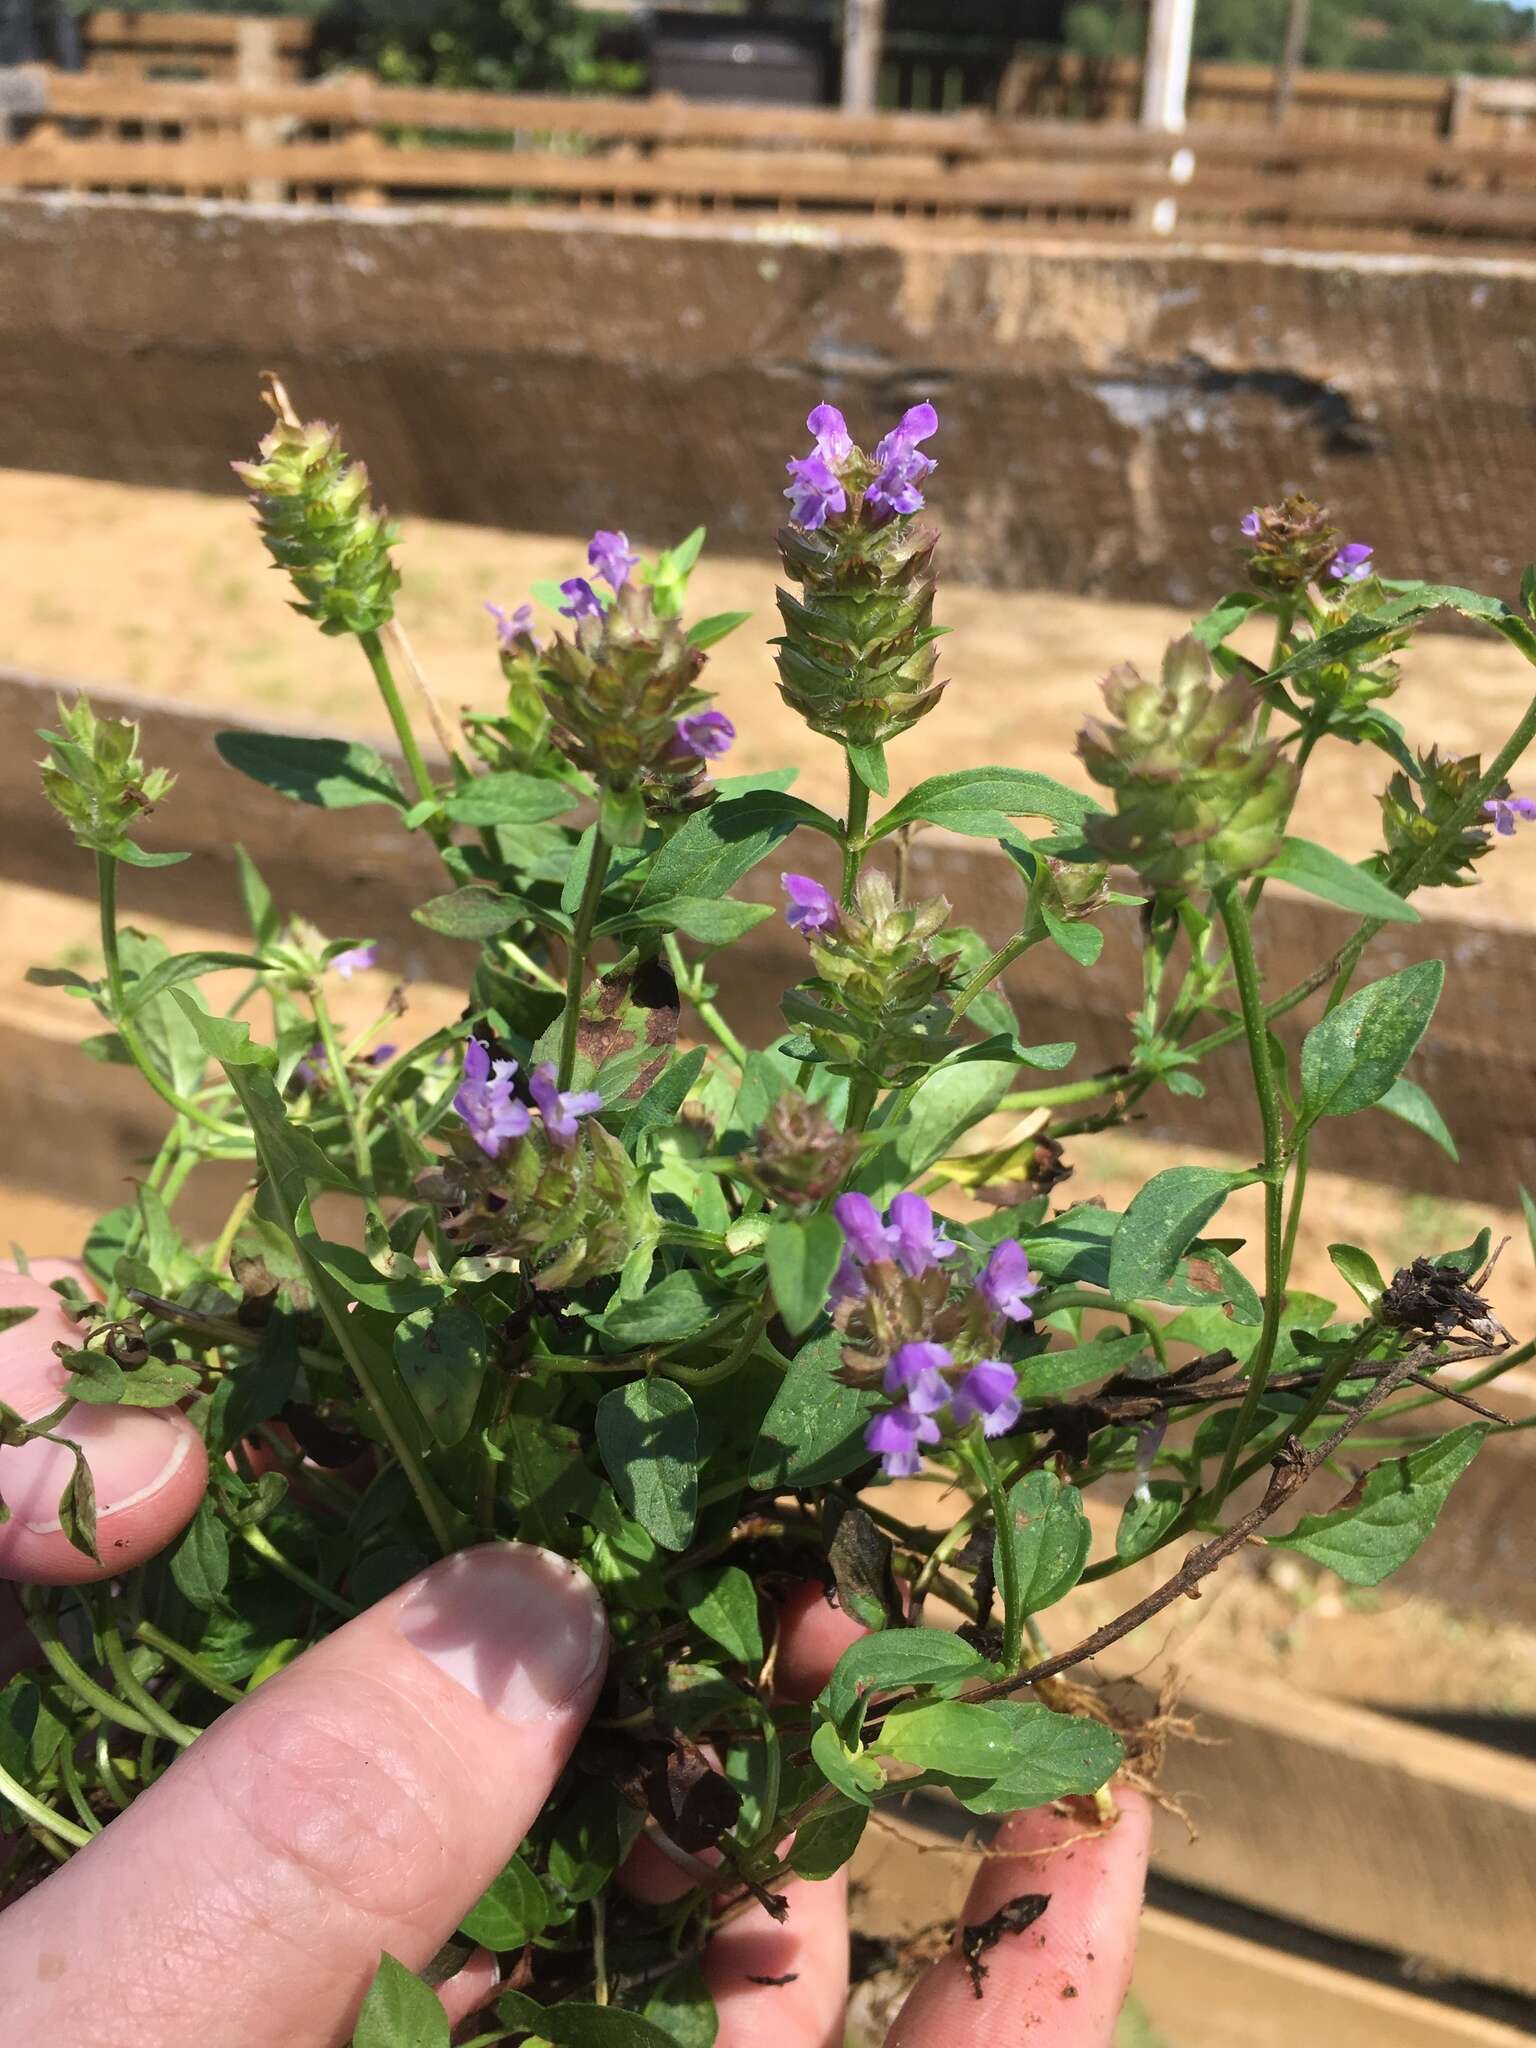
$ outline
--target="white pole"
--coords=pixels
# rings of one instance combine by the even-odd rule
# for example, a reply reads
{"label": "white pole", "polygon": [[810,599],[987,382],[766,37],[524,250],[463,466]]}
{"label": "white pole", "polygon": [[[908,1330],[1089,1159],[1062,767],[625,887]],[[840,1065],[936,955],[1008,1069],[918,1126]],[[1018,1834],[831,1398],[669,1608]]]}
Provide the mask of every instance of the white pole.
{"label": "white pole", "polygon": [[1194,20],[1195,0],[1152,0],[1144,62],[1140,124],[1145,128],[1171,132],[1182,131],[1186,122],[1186,101]]}
{"label": "white pole", "polygon": [[877,103],[885,0],[844,0],[844,23],[841,101],[844,112],[859,114],[874,112]]}

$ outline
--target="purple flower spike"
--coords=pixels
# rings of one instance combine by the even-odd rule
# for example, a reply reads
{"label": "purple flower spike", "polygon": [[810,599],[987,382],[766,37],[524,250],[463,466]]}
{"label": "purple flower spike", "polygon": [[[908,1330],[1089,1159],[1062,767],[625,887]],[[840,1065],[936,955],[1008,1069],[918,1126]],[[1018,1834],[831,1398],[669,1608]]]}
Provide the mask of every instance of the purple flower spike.
{"label": "purple flower spike", "polygon": [[836,901],[827,889],[811,877],[783,872],[781,882],[789,900],[786,915],[791,928],[807,936],[826,929],[836,923],[838,916]]}
{"label": "purple flower spike", "polygon": [[950,1389],[942,1373],[953,1364],[952,1354],[944,1347],[930,1342],[910,1342],[900,1347],[888,1363],[883,1380],[884,1389],[889,1394],[901,1396],[907,1407],[917,1414],[935,1414],[950,1402]]}
{"label": "purple flower spike", "polygon": [[980,1418],[985,1436],[991,1437],[1003,1434],[1018,1420],[1022,1405],[1016,1392],[1017,1376],[1015,1368],[1003,1360],[983,1360],[968,1371],[953,1393],[952,1408],[956,1421],[962,1424]]}
{"label": "purple flower spike", "polygon": [[918,444],[938,431],[938,414],[931,404],[924,402],[909,409],[899,424],[882,439],[874,454],[880,471],[865,493],[865,504],[878,515],[907,515],[922,510],[925,501],[920,487],[936,466],[935,460],[918,452]]}
{"label": "purple flower spike", "polygon": [[500,606],[488,601],[484,607],[496,623],[498,646],[502,651],[512,653],[538,650],[539,644],[532,630],[533,608],[530,603],[523,603],[510,613]]}
{"label": "purple flower spike", "polygon": [[467,1127],[472,1138],[490,1158],[497,1158],[508,1140],[522,1137],[531,1127],[530,1111],[513,1094],[514,1061],[492,1061],[486,1047],[473,1037],[465,1044],[462,1080],[452,1105]]}
{"label": "purple flower spike", "polygon": [[676,741],[682,750],[701,759],[719,758],[729,751],[736,738],[736,728],[727,715],[715,708],[686,714],[676,722]]}
{"label": "purple flower spike", "polygon": [[827,402],[823,402],[812,409],[805,424],[816,440],[818,454],[829,464],[845,461],[852,452],[853,444],[844,416],[838,408]]}
{"label": "purple flower spike", "polygon": [[865,1444],[870,1451],[879,1455],[886,1475],[890,1477],[913,1477],[921,1470],[922,1454],[919,1445],[939,1442],[940,1428],[930,1416],[917,1413],[907,1407],[893,1407],[875,1416],[865,1428]]}
{"label": "purple flower spike", "polygon": [[638,564],[639,556],[630,551],[627,535],[622,531],[599,530],[592,535],[588,550],[588,562],[616,593],[624,587],[631,570]]}
{"label": "purple flower spike", "polygon": [[847,507],[845,486],[819,450],[805,457],[792,459],[785,466],[792,480],[783,495],[790,500],[792,520],[806,531],[815,531],[822,527],[829,516],[842,513]]}
{"label": "purple flower spike", "polygon": [[1262,523],[1260,511],[1255,508],[1246,513],[1240,521],[1240,531],[1247,539],[1258,539],[1262,530]]}
{"label": "purple flower spike", "polygon": [[919,1277],[955,1254],[957,1247],[946,1238],[929,1205],[921,1196],[907,1192],[894,1197],[889,1211],[899,1261],[910,1277]]}
{"label": "purple flower spike", "polygon": [[561,615],[577,621],[587,618],[602,619],[604,608],[592,585],[584,578],[574,577],[561,582],[560,591],[570,602],[560,607]]}
{"label": "purple flower spike", "polygon": [[832,1281],[828,1297],[827,1308],[831,1310],[847,1302],[862,1299],[867,1291],[862,1275],[852,1255],[845,1248]]}
{"label": "purple flower spike", "polygon": [[547,1132],[561,1147],[570,1147],[578,1136],[578,1117],[593,1114],[602,1107],[602,1096],[594,1091],[559,1091],[556,1082],[557,1071],[553,1062],[542,1062],[529,1074],[529,1089],[540,1112]]}
{"label": "purple flower spike", "polygon": [[344,951],[332,957],[328,965],[344,980],[349,980],[354,973],[370,969],[376,965],[379,948],[376,942],[371,942]]}
{"label": "purple flower spike", "polygon": [[893,1233],[886,1227],[879,1212],[866,1194],[850,1191],[839,1196],[833,1204],[833,1214],[842,1230],[848,1251],[860,1264],[870,1264],[890,1259],[894,1248]]}
{"label": "purple flower spike", "polygon": [[1525,821],[1536,819],[1536,800],[1523,797],[1506,796],[1487,799],[1483,807],[1484,813],[1493,820],[1496,831],[1503,836],[1513,836],[1517,819]]}
{"label": "purple flower spike", "polygon": [[1028,1259],[1018,1241],[1006,1238],[994,1248],[978,1281],[978,1290],[994,1313],[1012,1321],[1028,1321],[1033,1316],[1028,1299],[1040,1290],[1033,1279]]}
{"label": "purple flower spike", "polygon": [[1374,550],[1371,544],[1352,541],[1339,550],[1330,563],[1328,573],[1336,581],[1362,581],[1371,571]]}

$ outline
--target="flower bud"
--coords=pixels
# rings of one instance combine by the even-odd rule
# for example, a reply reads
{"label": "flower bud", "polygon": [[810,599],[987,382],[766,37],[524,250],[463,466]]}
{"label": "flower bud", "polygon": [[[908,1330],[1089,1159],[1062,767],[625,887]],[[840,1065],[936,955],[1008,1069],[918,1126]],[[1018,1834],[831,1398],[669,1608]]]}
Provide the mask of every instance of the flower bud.
{"label": "flower bud", "polygon": [[[1341,554],[1341,535],[1325,510],[1300,493],[1293,493],[1277,505],[1253,508],[1240,522],[1240,532],[1251,545],[1247,565],[1249,578],[1256,588],[1284,596],[1294,596],[1328,571]],[[1353,573],[1354,556],[1343,573]]]}
{"label": "flower bud", "polygon": [[[1387,855],[1391,866],[1400,871],[1413,864],[1436,839],[1482,775],[1479,756],[1443,759],[1435,746],[1418,755],[1419,778],[1416,783],[1403,769],[1395,772],[1381,798]],[[1419,886],[1469,886],[1476,878],[1472,869],[1492,844],[1485,817],[1467,821],[1456,835],[1439,847],[1431,867],[1421,876]]]}
{"label": "flower bud", "polygon": [[836,407],[817,406],[807,422],[818,443],[812,455],[790,462],[792,521],[776,536],[786,572],[802,588],[800,597],[780,588],[777,600],[785,631],[778,645],[779,681],[784,698],[817,733],[859,746],[877,745],[905,731],[936,704],[945,685],[934,680],[936,663],[932,561],[939,534],[913,519],[924,503],[920,487],[935,464],[917,446],[937,430],[937,415],[929,404],[913,407],[870,456],[855,446]]}
{"label": "flower bud", "polygon": [[947,1027],[947,993],[960,982],[958,952],[936,953],[931,943],[950,916],[950,904],[941,896],[912,904],[900,903],[887,876],[868,869],[860,878],[853,903],[828,921],[803,920],[799,927],[807,938],[816,978],[784,997],[785,1017],[805,1030],[823,1056],[844,1066],[861,1065],[893,1086],[924,1071]]}
{"label": "flower bud", "polygon": [[288,572],[303,601],[293,607],[330,635],[374,633],[392,617],[400,580],[389,551],[399,534],[385,514],[372,506],[365,465],[350,460],[340,446],[339,431],[320,422],[301,424],[282,416],[260,444],[260,462],[231,464],[250,489],[259,529],[275,564]]}
{"label": "flower bud", "polygon": [[1129,665],[1113,672],[1102,685],[1111,721],[1090,721],[1079,737],[1079,752],[1094,780],[1115,792],[1116,814],[1091,813],[1084,824],[1087,843],[1107,860],[1128,863],[1154,889],[1190,889],[1252,872],[1278,854],[1295,793],[1297,773],[1276,742],[1259,742],[1253,730],[1261,699],[1241,677],[1219,685],[1207,649],[1191,634],[1169,646],[1159,682],[1147,682]]}
{"label": "flower bud", "polygon": [[801,1209],[821,1204],[843,1184],[858,1159],[860,1149],[858,1136],[841,1132],[820,1107],[794,1092],[779,1096],[740,1162],[741,1173],[770,1199]]}
{"label": "flower bud", "polygon": [[41,763],[43,790],[48,801],[68,823],[78,844],[87,850],[118,854],[134,825],[164,799],[176,779],[162,768],[147,769],[138,754],[139,728],[135,723],[115,718],[98,718],[84,697],[67,706],[59,701],[60,730],[39,733],[49,746],[48,758]]}

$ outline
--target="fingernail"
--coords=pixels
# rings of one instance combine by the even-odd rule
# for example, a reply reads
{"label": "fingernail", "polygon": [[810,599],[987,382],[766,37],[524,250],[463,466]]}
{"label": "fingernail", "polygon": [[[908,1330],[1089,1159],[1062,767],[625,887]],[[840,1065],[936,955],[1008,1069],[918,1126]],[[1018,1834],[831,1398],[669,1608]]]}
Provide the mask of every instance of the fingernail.
{"label": "fingernail", "polygon": [[446,1560],[429,1572],[400,1609],[400,1632],[441,1671],[505,1720],[518,1724],[546,1720],[569,1703],[600,1668],[606,1655],[607,1624],[594,1586],[577,1568],[556,1554],[530,1545],[486,1545]]}
{"label": "fingernail", "polygon": [[[98,1523],[159,1493],[192,1451],[195,1438],[189,1430],[170,1427],[153,1413],[120,1408],[96,1409],[77,1404],[60,1425],[60,1431],[84,1450],[95,1487]],[[35,1535],[59,1531],[58,1500],[75,1467],[72,1453],[65,1445],[37,1440],[0,1451],[0,1492],[21,1524]]]}

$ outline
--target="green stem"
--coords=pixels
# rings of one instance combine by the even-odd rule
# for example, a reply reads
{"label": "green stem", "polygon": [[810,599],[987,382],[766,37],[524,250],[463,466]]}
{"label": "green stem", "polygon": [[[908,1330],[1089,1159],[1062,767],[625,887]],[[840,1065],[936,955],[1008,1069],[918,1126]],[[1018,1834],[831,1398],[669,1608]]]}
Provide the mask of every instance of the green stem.
{"label": "green stem", "polygon": [[232,1207],[218,1238],[209,1255],[208,1264],[213,1272],[222,1276],[236,1236],[255,1202],[257,1187],[253,1184],[244,1190]]}
{"label": "green stem", "polygon": [[994,954],[960,991],[951,1005],[951,1019],[956,1020],[963,1016],[974,1000],[1016,960],[1044,937],[1043,927],[1033,919],[1034,897],[1032,892],[1024,929]]}
{"label": "green stem", "polygon": [[110,1722],[141,1735],[150,1735],[157,1732],[145,1717],[121,1703],[89,1677],[63,1644],[52,1616],[41,1610],[28,1612],[29,1627],[46,1660],[64,1685],[86,1706]]}
{"label": "green stem", "polygon": [[845,831],[846,839],[841,900],[845,908],[851,905],[864,855],[864,836],[867,828],[870,791],[856,769],[851,754],[845,754],[848,779],[848,798]]}
{"label": "green stem", "polygon": [[34,1797],[19,1784],[0,1765],[0,1796],[16,1808],[28,1822],[75,1848],[83,1848],[93,1839],[92,1834],[72,1821],[68,1821]]}
{"label": "green stem", "polygon": [[361,1610],[294,1564],[272,1544],[259,1527],[242,1527],[238,1532],[248,1547],[292,1583],[333,1612],[345,1619],[351,1619]]}
{"label": "green stem", "polygon": [[[418,745],[379,635],[375,631],[358,635],[391,721],[397,741],[419,799],[427,803],[436,799],[437,789]],[[441,817],[427,821],[427,830],[441,851],[451,844],[448,826]]]}
{"label": "green stem", "polygon": [[359,1182],[368,1207],[377,1216],[378,1210],[372,1173],[368,1125],[360,1114],[358,1100],[328,1005],[318,985],[311,993],[311,1006],[326,1059],[328,1073],[339,1100],[352,1142]]}
{"label": "green stem", "polygon": [[562,1020],[557,1086],[562,1090],[569,1087],[574,1070],[588,947],[611,857],[611,847],[601,833],[597,833],[570,943],[566,972],[565,1005]]}
{"label": "green stem", "polygon": [[1000,1661],[1006,1671],[1020,1670],[1026,1618],[1023,1609],[1023,1594],[1006,1487],[996,1461],[978,1423],[968,1446],[976,1473],[986,1490],[997,1535],[997,1553],[1000,1565],[999,1585],[1004,1607],[1004,1643]]}
{"label": "green stem", "polygon": [[1121,1316],[1139,1327],[1145,1335],[1163,1371],[1167,1373],[1169,1362],[1163,1328],[1152,1315],[1087,1288],[1063,1287],[1050,1290],[1032,1304],[1036,1318],[1040,1319],[1059,1310],[1083,1308]]}
{"label": "green stem", "polygon": [[166,1711],[134,1674],[117,1630],[109,1620],[99,1631],[108,1666],[123,1695],[155,1730],[182,1749],[189,1747],[200,1731],[188,1726]]}
{"label": "green stem", "polygon": [[188,1121],[226,1137],[235,1137],[249,1144],[249,1133],[212,1115],[182,1096],[159,1075],[128,1016],[117,931],[117,858],[109,853],[97,852],[97,866],[101,938],[112,1011],[112,1021],[127,1051],[153,1092]]}
{"label": "green stem", "polygon": [[179,1666],[203,1689],[231,1704],[239,1704],[246,1695],[216,1675],[200,1657],[147,1621],[141,1621],[135,1631],[136,1639]]}
{"label": "green stem", "polygon": [[1269,1050],[1268,1029],[1248,916],[1236,883],[1229,881],[1216,890],[1214,903],[1226,931],[1263,1130],[1265,1215],[1265,1292],[1264,1319],[1258,1344],[1249,1362],[1248,1385],[1212,1494],[1211,1509],[1214,1513],[1229,1490],[1241,1446],[1255,1419],[1273,1359],[1285,1300],[1284,1219],[1285,1134],[1283,1105]]}

